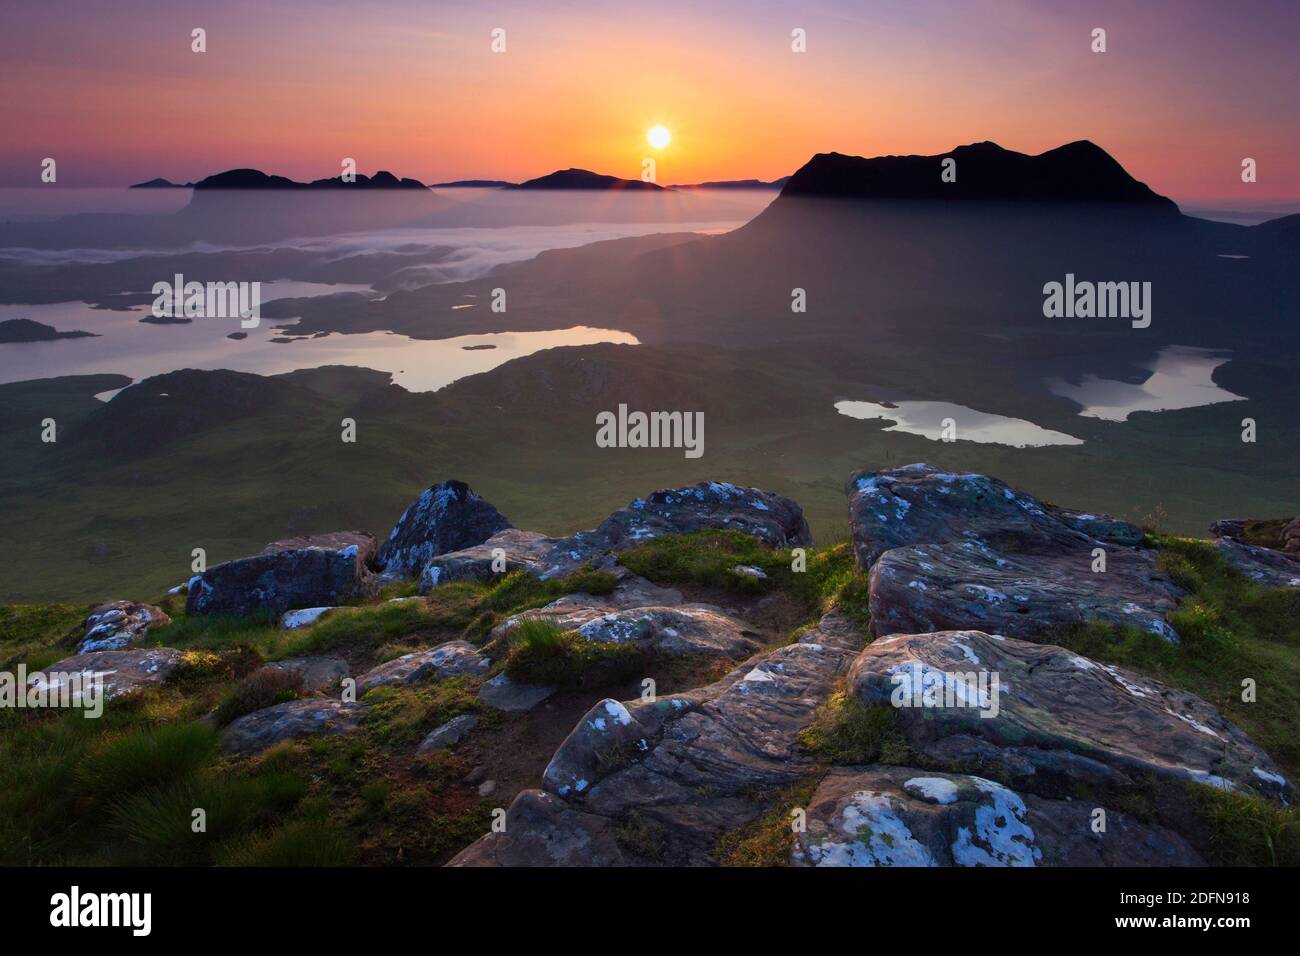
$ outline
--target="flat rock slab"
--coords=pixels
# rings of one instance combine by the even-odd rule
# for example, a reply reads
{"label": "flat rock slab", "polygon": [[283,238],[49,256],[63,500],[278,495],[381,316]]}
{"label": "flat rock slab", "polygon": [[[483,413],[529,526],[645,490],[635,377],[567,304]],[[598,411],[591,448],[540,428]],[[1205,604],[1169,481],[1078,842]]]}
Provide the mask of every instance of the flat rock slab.
{"label": "flat rock slab", "polygon": [[1076,782],[1104,787],[1128,787],[1144,777],[1196,781],[1260,796],[1290,799],[1291,788],[1265,753],[1214,708],[1198,698],[1111,665],[1100,664],[1056,646],[1036,644],[974,631],[944,631],[884,637],[864,649],[850,669],[849,688],[869,706],[894,706],[897,725],[911,747],[939,765],[956,770],[998,766],[1013,781],[1045,797],[1069,796]]}
{"label": "flat rock slab", "polygon": [[256,613],[283,614],[287,610],[341,605],[351,599],[372,597],[377,591],[376,580],[367,568],[375,549],[372,536],[356,532],[337,532],[329,534],[301,537],[273,543],[261,554],[217,565],[194,577],[188,582],[187,613],[249,615]]}
{"label": "flat rock slab", "polygon": [[1087,801],[1050,800],[1016,792],[999,783],[976,776],[932,772],[909,768],[874,765],[856,768],[835,768],[824,778],[806,808],[806,831],[795,834],[791,862],[797,866],[839,867],[952,866],[964,867],[1063,866],[1201,866],[1205,862],[1180,836],[1164,828],[1144,824],[1113,807],[1106,807],[1106,832],[1093,832],[1093,805]]}
{"label": "flat rock slab", "polygon": [[610,569],[619,579],[613,591],[607,595],[596,595],[580,592],[562,597],[551,603],[548,608],[604,606],[613,609],[637,608],[652,606],[664,607],[683,604],[683,596],[679,590],[659,586],[620,567]]}
{"label": "flat rock slab", "polygon": [[115,601],[95,606],[84,623],[84,635],[77,648],[77,654],[120,649],[143,641],[151,628],[169,624],[172,619],[157,606],[128,601]]}
{"label": "flat rock slab", "polygon": [[530,710],[554,694],[555,688],[525,684],[513,681],[503,672],[482,684],[477,697],[482,703],[503,711],[514,712]]}
{"label": "flat rock slab", "polygon": [[867,569],[887,550],[910,545],[971,541],[984,542],[996,550],[1041,553],[1072,551],[1100,542],[1129,547],[1141,543],[1144,534],[1136,526],[1116,519],[1053,507],[990,476],[948,472],[920,463],[889,470],[859,472],[850,477],[847,488],[855,554],[860,568]]}
{"label": "flat rock slab", "polygon": [[418,576],[431,559],[437,556],[479,545],[497,533],[511,527],[510,522],[462,481],[448,480],[428,488],[407,508],[378,552],[376,565],[387,573],[410,577]]}
{"label": "flat rock slab", "polygon": [[1217,549],[1231,565],[1261,586],[1279,588],[1300,588],[1300,561],[1281,551],[1252,545],[1230,538],[1224,538],[1215,542]]}
{"label": "flat rock slab", "polygon": [[280,629],[285,630],[295,630],[312,625],[339,608],[330,606],[297,609],[285,612],[280,618]]}
{"label": "flat rock slab", "polygon": [[1140,627],[1175,643],[1179,635],[1164,618],[1176,608],[1181,590],[1157,570],[1154,553],[1119,547],[1108,550],[1106,571],[1093,573],[1091,546],[1049,554],[1001,554],[980,541],[969,540],[958,543],[900,547],[884,552],[872,566],[869,583],[873,634],[912,633],[961,628],[977,629],[1033,641],[1062,626],[1096,620]]}
{"label": "flat rock slab", "polygon": [[417,748],[417,755],[422,755],[441,750],[460,741],[478,724],[478,717],[473,714],[462,714],[450,720],[436,728],[428,734]]}
{"label": "flat rock slab", "polygon": [[[455,858],[454,865],[531,865],[543,860],[572,866],[635,862],[705,864],[720,834],[754,820],[768,808],[766,794],[804,778],[815,766],[799,745],[799,734],[831,692],[838,676],[849,666],[863,637],[836,611],[798,642],[752,659],[711,686],[650,701],[600,701],[582,719],[554,755],[543,774],[544,791],[524,790],[507,811],[505,832],[486,835]],[[617,842],[618,829],[634,818],[662,833],[662,853],[654,860],[633,859]]]}
{"label": "flat rock slab", "polygon": [[358,680],[358,691],[362,693],[379,686],[400,683],[408,684],[432,678],[443,679],[461,676],[483,676],[490,668],[491,662],[476,646],[466,641],[459,640],[442,644],[427,650],[410,653],[379,665],[363,674]]}
{"label": "flat rock slab", "polygon": [[520,621],[527,619],[546,620],[565,630],[575,631],[589,641],[600,643],[631,644],[671,656],[720,656],[738,660],[750,656],[762,647],[760,635],[746,624],[731,617],[720,609],[704,605],[680,605],[673,607],[644,607],[617,609],[602,604],[582,605],[564,599],[540,609],[523,612],[508,619],[492,631],[493,639],[507,637]]}
{"label": "flat rock slab", "polygon": [[305,656],[272,662],[266,665],[270,669],[300,675],[303,688],[308,691],[324,690],[331,687],[349,675],[350,669],[348,662],[342,658],[330,656]]}
{"label": "flat rock slab", "polygon": [[73,674],[82,675],[83,679],[92,675],[99,675],[103,683],[103,693],[106,699],[113,699],[143,688],[160,684],[167,680],[180,661],[183,652],[172,648],[150,648],[146,649],[125,649],[89,652],[64,659],[43,669],[51,689],[61,688]]}
{"label": "flat rock slab", "polygon": [[286,702],[248,714],[233,721],[225,730],[222,737],[222,747],[227,753],[244,754],[257,752],[282,741],[310,735],[350,733],[358,729],[366,707],[362,704],[322,698],[311,698]]}

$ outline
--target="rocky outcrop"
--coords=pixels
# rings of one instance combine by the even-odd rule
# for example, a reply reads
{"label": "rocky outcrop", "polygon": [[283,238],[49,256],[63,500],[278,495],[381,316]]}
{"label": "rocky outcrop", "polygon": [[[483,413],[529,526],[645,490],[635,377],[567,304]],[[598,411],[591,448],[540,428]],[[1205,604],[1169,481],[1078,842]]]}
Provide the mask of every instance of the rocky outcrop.
{"label": "rocky outcrop", "polygon": [[575,545],[567,539],[552,538],[539,533],[508,529],[496,534],[480,545],[435,557],[421,571],[419,582],[420,592],[427,593],[435,587],[452,582],[470,580],[485,581],[521,570],[543,579],[570,574],[582,568],[599,553],[593,548]]}
{"label": "rocky outcrop", "polygon": [[358,729],[365,708],[362,704],[322,698],[310,698],[291,701],[259,710],[236,719],[225,730],[222,737],[222,747],[227,753],[246,754],[257,752],[282,741],[310,735],[351,733]]}
{"label": "rocky outcrop", "polygon": [[880,638],[861,652],[850,670],[849,687],[866,705],[895,707],[896,725],[912,749],[940,766],[962,769],[995,768],[1001,778],[1046,797],[1064,798],[1080,785],[1106,790],[1135,786],[1147,780],[1202,782],[1241,793],[1290,799],[1291,789],[1266,753],[1210,705],[1196,697],[1114,666],[1094,662],[1060,647],[1032,643],[974,631],[947,631]]}
{"label": "rocky outcrop", "polygon": [[1269,548],[1254,546],[1232,538],[1224,538],[1216,542],[1216,548],[1231,565],[1257,584],[1267,587],[1284,588],[1300,588],[1300,561],[1283,552]]}
{"label": "rocky outcrop", "polygon": [[1154,553],[1123,548],[1108,548],[1105,572],[1093,573],[1091,549],[1077,547],[1059,554],[1021,554],[997,551],[977,538],[956,544],[901,547],[884,552],[872,567],[869,581],[873,634],[909,633],[969,627],[1033,641],[1063,625],[1096,621],[1140,627],[1173,642],[1178,640],[1177,634],[1164,617],[1176,608],[1180,590],[1157,570]]}
{"label": "rocky outcrop", "polygon": [[143,641],[151,628],[171,623],[170,617],[157,606],[127,601],[116,601],[95,606],[84,623],[84,635],[77,647],[77,654],[120,649]]}
{"label": "rocky outcrop", "polygon": [[496,533],[511,527],[510,522],[462,481],[448,480],[428,488],[407,508],[378,552],[376,566],[387,573],[410,577],[418,576],[432,558],[450,552],[459,551],[481,544]]}
{"label": "rocky outcrop", "polygon": [[192,578],[188,584],[187,613],[249,615],[257,613],[283,614],[287,610],[339,605],[351,599],[374,596],[378,589],[368,566],[375,553],[375,541],[370,535],[359,532],[337,532],[289,539],[271,543],[261,554],[219,564]]}
{"label": "rocky outcrop", "polygon": [[657,491],[610,515],[595,529],[559,539],[513,529],[498,533],[480,545],[434,558],[421,573],[420,586],[423,593],[438,585],[460,580],[489,580],[492,576],[521,570],[544,579],[570,574],[586,566],[609,568],[614,565],[613,554],[655,537],[712,529],[737,531],[751,535],[775,548],[811,545],[809,529],[799,504],[775,493],[718,482],[702,482],[694,486]]}
{"label": "rocky outcrop", "polygon": [[795,834],[791,862],[798,866],[839,867],[951,866],[970,867],[1079,866],[1199,866],[1204,862],[1182,837],[1162,827],[1145,824],[1115,808],[1105,806],[1105,831],[1094,829],[1096,807],[1084,801],[1050,800],[1017,791],[983,777],[877,765],[833,769],[821,782],[806,809],[806,829]]}
{"label": "rocky outcrop", "polygon": [[[755,819],[768,808],[766,793],[804,778],[813,770],[812,758],[801,750],[798,737],[864,640],[849,621],[834,611],[798,641],[747,662],[714,684],[681,694],[623,703],[608,699],[597,703],[558,749],[543,775],[544,791],[524,790],[507,810],[505,831],[486,835],[455,858],[452,865],[603,865],[639,862],[706,863],[719,834]],[[653,859],[645,859],[646,849],[620,845],[619,832],[633,822],[658,834]]]}
{"label": "rocky outcrop", "polygon": [[406,654],[377,666],[361,675],[357,682],[358,693],[363,693],[373,688],[390,684],[408,684],[432,678],[443,679],[461,676],[483,676],[490,668],[492,662],[468,641],[459,640],[442,644],[430,649]]}
{"label": "rocky outcrop", "polygon": [[1094,620],[1141,627],[1174,642],[1179,637],[1165,618],[1176,606],[1183,591],[1157,568],[1154,552],[1137,547],[1144,535],[1136,526],[1110,518],[1057,508],[985,475],[949,473],[921,463],[887,471],[858,473],[849,480],[848,491],[855,554],[860,568],[869,569],[873,633],[914,632],[969,627],[1035,640],[1062,626]]}
{"label": "rocky outcrop", "polygon": [[508,619],[493,630],[492,639],[508,639],[509,633],[524,619],[546,620],[565,630],[572,630],[589,641],[601,643],[629,644],[669,656],[704,655],[742,659],[760,650],[761,642],[756,631],[717,608],[704,605],[655,606],[619,608],[594,600],[589,603],[578,603],[572,598],[566,598],[540,609],[524,612]]}
{"label": "rocky outcrop", "polygon": [[1256,583],[1268,587],[1300,588],[1300,518],[1285,518],[1266,521],[1247,519],[1226,519],[1214,522],[1209,529],[1216,539],[1215,544],[1221,555],[1234,567]]}
{"label": "rocky outcrop", "polygon": [[42,672],[47,678],[47,684],[52,690],[61,688],[73,675],[81,675],[84,679],[98,674],[101,680],[105,699],[113,699],[140,689],[160,684],[167,680],[180,662],[182,652],[172,648],[150,648],[141,650],[125,649],[90,652],[61,660],[44,668]]}

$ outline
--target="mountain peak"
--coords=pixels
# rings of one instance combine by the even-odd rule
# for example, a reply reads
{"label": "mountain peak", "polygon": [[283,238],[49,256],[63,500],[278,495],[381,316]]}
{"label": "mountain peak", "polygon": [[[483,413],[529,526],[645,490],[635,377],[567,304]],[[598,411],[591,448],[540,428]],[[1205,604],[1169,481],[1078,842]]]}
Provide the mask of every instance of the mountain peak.
{"label": "mountain peak", "polygon": [[[961,146],[941,155],[884,156],[868,158],[820,152],[792,176],[781,195],[880,200],[892,199],[975,200],[1006,202],[1069,202],[1120,203],[1176,210],[1177,206],[1131,177],[1123,167],[1102,148],[1087,140],[1078,140],[1034,156],[1006,149],[990,140]],[[955,180],[947,183],[941,178],[945,158],[955,160]]]}
{"label": "mountain peak", "polygon": [[506,188],[534,190],[661,190],[665,188],[653,183],[619,178],[575,167],[571,167]]}

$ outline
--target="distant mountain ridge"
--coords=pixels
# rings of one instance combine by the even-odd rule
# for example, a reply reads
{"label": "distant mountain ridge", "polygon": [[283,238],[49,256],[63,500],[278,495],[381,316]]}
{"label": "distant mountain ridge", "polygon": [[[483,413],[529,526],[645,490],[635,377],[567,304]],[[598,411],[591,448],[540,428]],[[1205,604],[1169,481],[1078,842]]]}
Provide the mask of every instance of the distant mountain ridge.
{"label": "distant mountain ridge", "polygon": [[134,189],[175,188],[191,188],[195,185],[192,182],[183,184],[172,182],[160,176],[150,180],[132,185],[127,188]]}
{"label": "distant mountain ridge", "polygon": [[286,177],[268,174],[256,169],[241,168],[229,170],[206,177],[193,185],[194,190],[291,190],[326,189],[428,189],[423,183],[411,178],[399,178],[390,172],[382,170],[371,177],[358,173],[354,182],[345,182],[341,176],[315,180],[305,183],[292,180]]}
{"label": "distant mountain ridge", "polygon": [[[1114,158],[1090,141],[1080,140],[1033,156],[1006,149],[990,141],[960,146],[946,153],[927,156],[916,155],[864,158],[833,153],[819,153],[792,175],[782,191],[782,197],[797,196],[862,199],[987,200],[1001,202],[1084,202],[1144,205],[1176,213],[1177,205],[1130,176]],[[943,159],[955,160],[955,181],[945,182],[941,176]]]}
{"label": "distant mountain ridge", "polygon": [[711,181],[689,184],[675,184],[669,188],[676,189],[780,189],[791,179],[790,175],[770,181],[765,181],[754,179]]}
{"label": "distant mountain ridge", "polygon": [[484,179],[469,179],[429,184],[429,188],[502,188],[518,185],[508,181]]}
{"label": "distant mountain ridge", "polygon": [[665,189],[658,184],[636,180],[623,179],[578,168],[571,168],[551,173],[507,188],[523,190],[643,190],[652,191]]}

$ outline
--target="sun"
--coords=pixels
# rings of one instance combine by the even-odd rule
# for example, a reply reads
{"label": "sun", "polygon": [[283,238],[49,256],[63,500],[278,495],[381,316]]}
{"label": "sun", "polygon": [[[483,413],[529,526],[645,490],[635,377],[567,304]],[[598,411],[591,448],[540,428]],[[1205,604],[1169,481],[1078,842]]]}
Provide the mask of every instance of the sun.
{"label": "sun", "polygon": [[668,146],[671,141],[671,135],[669,130],[665,127],[661,125],[656,125],[647,131],[647,140],[652,147],[656,149],[662,149]]}

